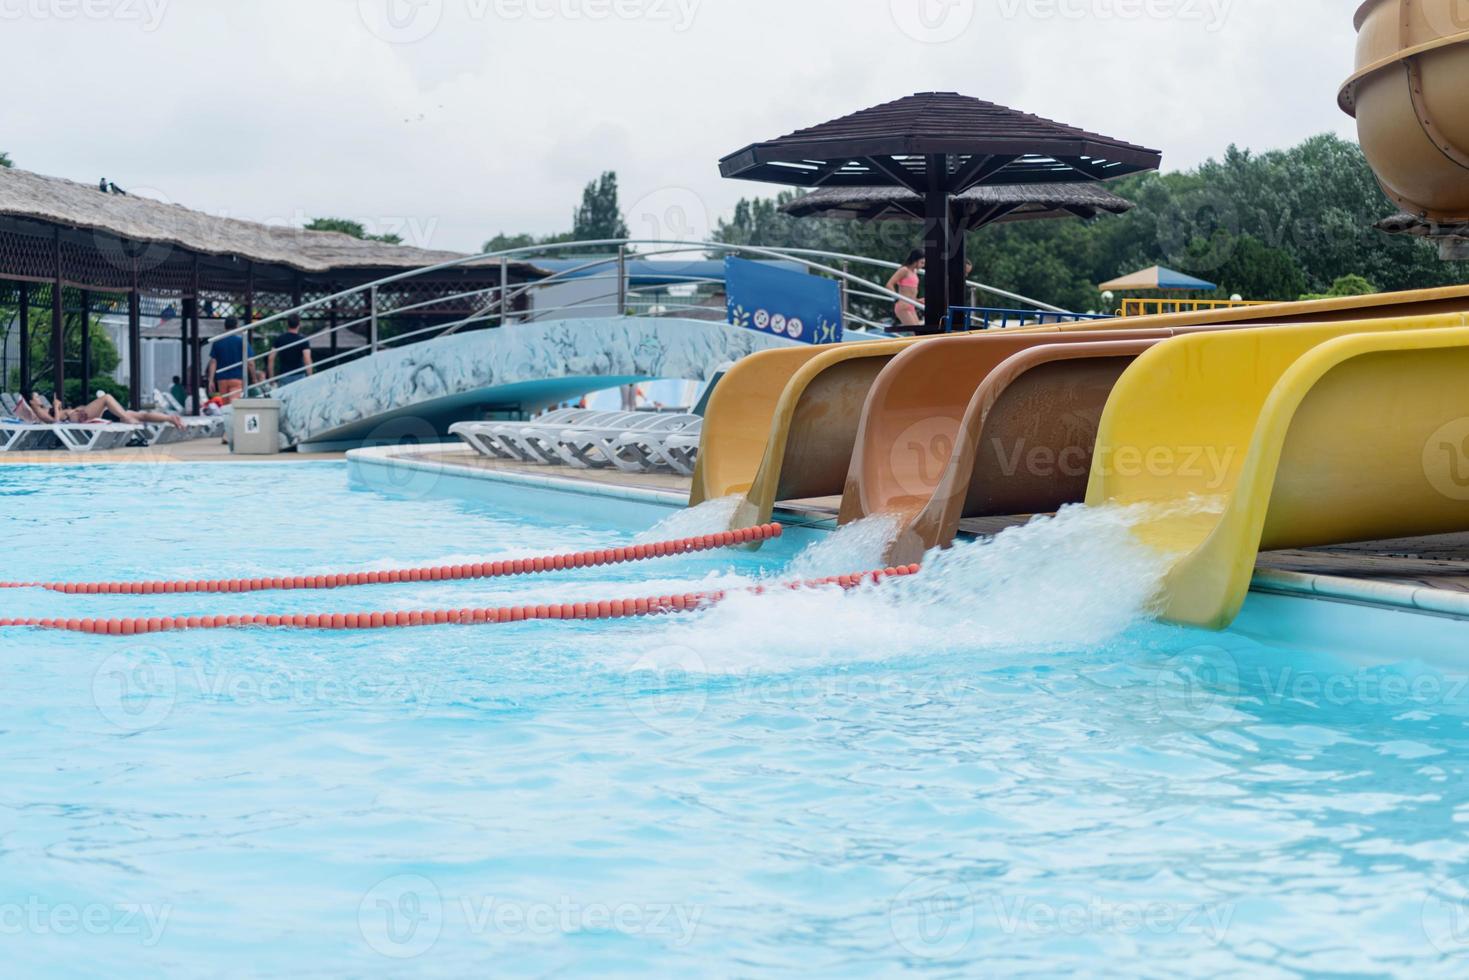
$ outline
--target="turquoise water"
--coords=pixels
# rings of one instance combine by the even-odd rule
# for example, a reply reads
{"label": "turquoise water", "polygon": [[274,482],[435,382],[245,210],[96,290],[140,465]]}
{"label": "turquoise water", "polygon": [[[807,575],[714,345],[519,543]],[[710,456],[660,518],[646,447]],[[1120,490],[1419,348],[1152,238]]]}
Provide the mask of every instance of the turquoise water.
{"label": "turquoise water", "polygon": [[[0,633],[9,671],[0,692],[0,946],[7,975],[893,975],[1463,975],[1468,944],[1469,682],[1408,663],[1387,669],[1148,624],[1142,614],[1158,570],[1128,547],[1124,518],[1075,514],[942,557],[917,581],[854,595],[779,592],[683,619],[354,633],[212,632],[124,640],[24,631]],[[484,560],[627,543],[642,529],[571,525],[423,494],[425,487],[349,487],[343,466],[0,468],[0,534],[12,579],[248,576]],[[778,576],[784,557],[723,554],[527,580],[240,596],[72,597],[29,591],[0,594],[10,616],[407,609],[643,595]],[[870,542],[859,533],[797,559],[805,572],[855,570]]]}

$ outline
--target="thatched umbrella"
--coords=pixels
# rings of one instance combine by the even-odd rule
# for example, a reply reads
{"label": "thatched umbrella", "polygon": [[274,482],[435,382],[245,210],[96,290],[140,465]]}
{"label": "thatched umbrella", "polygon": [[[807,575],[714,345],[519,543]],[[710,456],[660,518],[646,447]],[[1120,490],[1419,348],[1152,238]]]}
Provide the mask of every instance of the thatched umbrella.
{"label": "thatched umbrella", "polygon": [[772,140],[749,145],[720,161],[723,176],[805,187],[899,187],[922,196],[929,285],[925,302],[927,330],[938,331],[949,304],[962,301],[963,223],[951,213],[950,199],[972,188],[987,185],[1090,183],[1158,168],[1160,152],[955,93],[920,93]]}

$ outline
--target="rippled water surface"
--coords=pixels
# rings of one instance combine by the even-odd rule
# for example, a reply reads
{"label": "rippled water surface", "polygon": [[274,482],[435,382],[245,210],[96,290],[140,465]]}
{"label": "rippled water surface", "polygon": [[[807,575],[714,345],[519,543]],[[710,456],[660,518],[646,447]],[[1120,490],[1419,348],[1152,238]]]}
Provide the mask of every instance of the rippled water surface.
{"label": "rippled water surface", "polygon": [[[207,632],[128,639],[0,631],[9,672],[0,690],[0,945],[7,975],[893,975],[1465,975],[1469,692],[1459,679],[1410,664],[1367,670],[1329,658],[1148,624],[1145,614],[1161,569],[1131,545],[1128,514],[1075,512],[939,556],[918,579],[854,594],[777,591],[688,617],[603,624],[530,624],[361,633]],[[433,487],[351,487],[341,465],[0,468],[0,531],[9,579],[186,578],[361,570],[503,558],[629,543],[643,530],[536,520],[530,491],[522,514],[424,494]],[[651,595],[779,578],[785,557],[738,552],[517,580],[235,596],[72,597],[30,590],[0,592],[8,616],[396,610]],[[804,570],[865,561],[883,536],[868,527],[795,561]]]}

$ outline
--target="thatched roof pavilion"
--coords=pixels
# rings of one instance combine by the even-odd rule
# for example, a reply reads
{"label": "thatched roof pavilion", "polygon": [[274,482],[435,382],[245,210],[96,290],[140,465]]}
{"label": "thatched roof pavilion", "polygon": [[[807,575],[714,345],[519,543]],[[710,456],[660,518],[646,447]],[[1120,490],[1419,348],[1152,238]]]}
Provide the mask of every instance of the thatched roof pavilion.
{"label": "thatched roof pavilion", "polygon": [[[0,280],[20,284],[22,387],[32,383],[27,336],[33,307],[48,308],[52,324],[51,372],[56,390],[62,391],[65,374],[64,341],[65,307],[64,290],[80,290],[80,313],[91,312],[94,293],[125,294],[128,300],[131,364],[138,365],[139,299],[142,293],[174,300],[182,313],[181,341],[191,391],[198,389],[200,350],[198,323],[201,305],[218,314],[248,318],[258,309],[284,310],[395,274],[465,258],[464,254],[361,240],[348,235],[218,217],[173,204],[16,169],[0,168]],[[470,300],[448,298],[478,290],[491,291],[545,277],[549,273],[529,263],[481,259],[403,282],[399,306],[445,297],[445,301],[420,308],[420,316],[454,318],[473,312]],[[317,317],[330,323],[362,314],[345,302],[321,306]],[[88,335],[83,333],[82,381],[89,376]],[[131,392],[135,405],[140,397],[135,376]]]}

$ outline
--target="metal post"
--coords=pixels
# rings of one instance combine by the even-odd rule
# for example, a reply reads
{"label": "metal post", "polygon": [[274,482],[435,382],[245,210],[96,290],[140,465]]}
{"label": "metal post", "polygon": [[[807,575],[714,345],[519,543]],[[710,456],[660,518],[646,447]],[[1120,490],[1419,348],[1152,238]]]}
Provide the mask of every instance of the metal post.
{"label": "metal post", "polygon": [[33,392],[31,372],[32,372],[30,341],[30,284],[21,282],[19,290],[20,391],[24,398],[29,399]]}
{"label": "metal post", "polygon": [[130,367],[129,372],[129,388],[130,408],[135,411],[141,409],[142,397],[141,311],[140,292],[135,288],[128,293],[128,354]]}
{"label": "metal post", "polygon": [[91,293],[87,290],[80,290],[81,313],[80,364],[80,401],[84,403],[91,401],[91,338],[90,329]]}
{"label": "metal post", "polygon": [[199,304],[196,297],[184,299],[182,305],[186,334],[186,358],[187,372],[184,379],[186,386],[186,408],[192,406],[192,413],[197,414],[200,408],[198,393],[203,373],[200,362],[201,353],[198,309]]}
{"label": "metal post", "polygon": [[65,331],[61,261],[60,232],[59,227],[55,232],[55,273],[52,283],[52,314],[51,353],[53,361],[53,386],[55,398],[65,400],[64,382],[65,378]]}
{"label": "metal post", "polygon": [[624,317],[627,313],[627,304],[628,294],[626,246],[619,246],[618,250],[617,265],[618,282],[617,287],[617,314]]}
{"label": "metal post", "polygon": [[379,350],[380,337],[379,332],[378,305],[378,287],[374,285],[369,288],[370,314],[370,354],[376,354]]}
{"label": "metal post", "polygon": [[948,158],[943,154],[930,154],[926,157],[927,187],[925,202],[924,247],[926,263],[924,297],[925,319],[922,333],[937,333],[942,331],[948,305],[949,289],[948,261],[949,241],[949,197],[947,192]]}
{"label": "metal post", "polygon": [[[333,365],[337,365],[335,359],[339,353],[338,320],[338,308],[336,299],[332,299],[328,306],[329,350]],[[329,294],[334,294],[339,291],[336,283],[328,283],[327,287]]]}
{"label": "metal post", "polygon": [[[840,307],[843,327],[844,329],[849,318],[849,282],[845,277],[839,280],[840,296]],[[850,274],[850,264],[848,260],[842,259],[841,266],[843,273]]]}
{"label": "metal post", "polygon": [[499,299],[500,325],[504,326],[508,323],[509,309],[509,285],[508,262],[507,258],[502,256],[500,260],[500,288]]}
{"label": "metal post", "polygon": [[948,307],[965,306],[966,282],[965,267],[967,256],[967,241],[962,222],[952,209],[949,216],[949,229],[952,239],[950,248],[948,274],[949,274]]}

